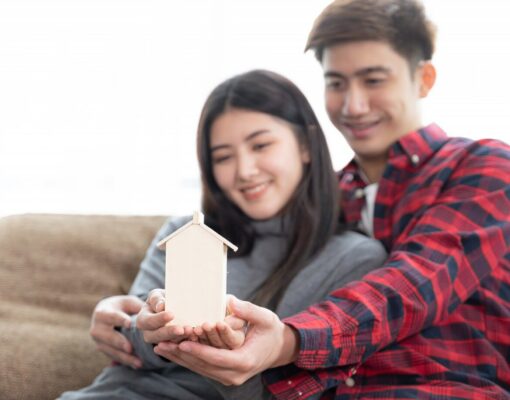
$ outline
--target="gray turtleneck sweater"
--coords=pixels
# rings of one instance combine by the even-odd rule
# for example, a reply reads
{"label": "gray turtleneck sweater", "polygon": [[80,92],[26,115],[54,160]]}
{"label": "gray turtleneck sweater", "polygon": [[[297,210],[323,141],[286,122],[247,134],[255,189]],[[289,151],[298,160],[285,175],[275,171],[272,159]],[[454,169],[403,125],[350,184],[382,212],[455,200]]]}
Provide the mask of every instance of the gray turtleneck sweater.
{"label": "gray turtleneck sweater", "polygon": [[[259,375],[253,378],[243,385],[236,387],[227,387],[198,375],[155,354],[152,345],[145,343],[141,334],[136,328],[135,317],[133,317],[132,328],[122,331],[132,343],[136,353],[144,362],[144,367],[136,371],[124,365],[105,369],[92,385],[80,391],[66,393],[60,398],[65,400],[78,399],[176,399],[180,400],[217,399],[260,399],[266,397]],[[333,290],[361,277],[370,271],[381,266],[386,257],[386,252],[379,242],[357,233],[348,231],[332,237],[318,255],[292,280],[276,310],[280,318],[294,314],[326,298],[327,294]],[[241,299],[249,298],[253,292],[269,275],[272,269],[284,255],[287,238],[281,227],[280,218],[253,223],[258,236],[253,249],[248,256],[229,259],[227,263],[227,291]],[[148,250],[132,287],[129,293],[144,299],[152,289],[165,287],[165,254],[155,246],[159,241],[189,221],[191,217],[170,218],[157,234]]]}

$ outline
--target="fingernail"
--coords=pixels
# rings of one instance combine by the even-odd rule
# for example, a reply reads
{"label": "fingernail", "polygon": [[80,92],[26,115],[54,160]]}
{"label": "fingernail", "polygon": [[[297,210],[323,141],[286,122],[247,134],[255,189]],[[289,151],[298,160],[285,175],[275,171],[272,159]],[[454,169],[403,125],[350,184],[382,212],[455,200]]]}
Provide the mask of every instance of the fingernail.
{"label": "fingernail", "polygon": [[180,350],[186,352],[190,352],[191,349],[189,344],[185,342],[181,342],[178,347],[179,349]]}

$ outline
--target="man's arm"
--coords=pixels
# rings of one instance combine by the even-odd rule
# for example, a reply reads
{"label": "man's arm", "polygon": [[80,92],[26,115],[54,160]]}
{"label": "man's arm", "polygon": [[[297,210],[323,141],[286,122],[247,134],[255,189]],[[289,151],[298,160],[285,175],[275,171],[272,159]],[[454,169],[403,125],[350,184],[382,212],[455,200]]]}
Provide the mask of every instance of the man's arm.
{"label": "man's arm", "polygon": [[[384,266],[365,276],[363,280],[354,282],[333,292],[327,300],[282,321],[268,311],[252,305],[242,318],[250,321],[251,327],[244,345],[236,350],[215,349],[196,343],[166,344],[157,346],[156,351],[161,355],[213,379],[229,384],[239,384],[260,371],[294,361],[297,367],[327,373],[328,369],[335,368],[337,378],[348,377],[347,372],[334,367],[355,367],[374,352],[388,344],[406,338],[447,317],[479,287],[482,280],[490,275],[503,273],[500,266],[505,257],[509,257],[507,240],[510,236],[510,157],[507,148],[496,150],[492,160],[487,160],[487,148],[481,148],[463,158],[463,164],[452,175],[447,187],[410,230],[407,236],[397,243]],[[480,178],[483,184],[478,188]]]}
{"label": "man's arm", "polygon": [[299,332],[301,347],[296,366],[307,369],[318,369],[338,366],[357,365],[375,352],[391,343],[402,340],[448,317],[481,287],[481,282],[489,276],[502,276],[504,265],[508,269],[510,222],[510,153],[508,147],[498,142],[490,141],[482,144],[476,142],[459,156],[459,162],[453,170],[440,172],[450,174],[444,185],[438,189],[438,195],[419,218],[411,221],[392,248],[389,258],[383,267],[365,276],[363,280],[334,291],[328,300],[284,321]]}

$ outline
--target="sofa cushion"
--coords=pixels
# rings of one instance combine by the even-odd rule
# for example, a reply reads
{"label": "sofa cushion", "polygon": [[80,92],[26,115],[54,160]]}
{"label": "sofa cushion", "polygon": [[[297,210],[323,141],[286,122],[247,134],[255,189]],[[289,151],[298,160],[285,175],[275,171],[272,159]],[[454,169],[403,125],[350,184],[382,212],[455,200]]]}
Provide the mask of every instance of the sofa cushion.
{"label": "sofa cushion", "polygon": [[127,293],[150,241],[164,221],[164,217],[141,217],[27,214],[0,218],[0,363],[0,399],[53,399],[63,391],[87,385],[110,360],[97,352],[88,332],[91,314],[96,303],[103,297]]}

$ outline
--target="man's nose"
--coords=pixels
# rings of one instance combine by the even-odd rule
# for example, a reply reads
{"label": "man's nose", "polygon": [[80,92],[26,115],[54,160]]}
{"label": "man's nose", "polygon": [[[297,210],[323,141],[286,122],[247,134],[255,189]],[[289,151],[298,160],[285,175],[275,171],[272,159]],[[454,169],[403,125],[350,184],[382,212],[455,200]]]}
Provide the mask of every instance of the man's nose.
{"label": "man's nose", "polygon": [[361,115],[366,114],[369,110],[369,104],[368,97],[364,90],[360,88],[353,86],[346,92],[343,101],[342,111],[342,115],[349,117],[357,117]]}

